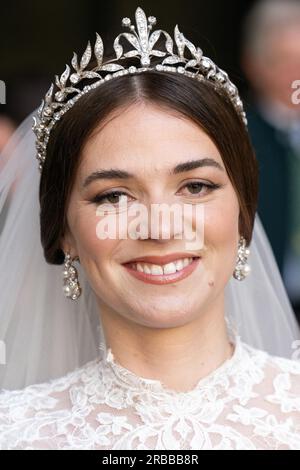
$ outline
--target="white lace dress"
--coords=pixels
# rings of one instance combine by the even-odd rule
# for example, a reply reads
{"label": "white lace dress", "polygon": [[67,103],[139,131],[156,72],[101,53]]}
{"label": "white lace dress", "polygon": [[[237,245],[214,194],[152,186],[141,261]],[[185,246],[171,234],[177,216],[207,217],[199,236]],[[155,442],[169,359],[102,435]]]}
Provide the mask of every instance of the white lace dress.
{"label": "white lace dress", "polygon": [[169,389],[159,381],[140,377],[116,362],[109,348],[105,358],[92,361],[61,378],[42,384],[28,386],[24,390],[10,391],[4,390],[0,395],[0,449],[99,449],[104,450],[145,449],[149,450],[176,449],[188,450],[215,449],[300,449],[300,362],[271,356],[244,343],[237,337],[233,356],[208,376],[200,380],[190,392],[179,392]]}

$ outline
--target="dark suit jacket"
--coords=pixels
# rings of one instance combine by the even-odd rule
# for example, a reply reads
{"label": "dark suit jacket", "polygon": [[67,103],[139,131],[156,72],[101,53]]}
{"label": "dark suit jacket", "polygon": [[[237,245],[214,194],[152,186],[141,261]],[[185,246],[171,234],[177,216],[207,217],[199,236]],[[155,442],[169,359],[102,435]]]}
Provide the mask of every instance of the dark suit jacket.
{"label": "dark suit jacket", "polygon": [[258,212],[273,249],[274,254],[281,272],[282,272],[284,256],[287,244],[288,235],[289,219],[288,206],[289,208],[289,183],[288,160],[287,155],[290,150],[289,145],[284,135],[267,122],[264,119],[257,109],[253,107],[247,109],[248,127],[251,138],[257,157],[259,165],[259,193]]}

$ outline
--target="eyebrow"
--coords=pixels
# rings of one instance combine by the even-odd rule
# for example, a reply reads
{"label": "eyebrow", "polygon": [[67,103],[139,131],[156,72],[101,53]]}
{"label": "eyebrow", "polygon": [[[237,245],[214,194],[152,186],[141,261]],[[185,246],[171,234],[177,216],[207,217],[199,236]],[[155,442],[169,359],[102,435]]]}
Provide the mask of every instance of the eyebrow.
{"label": "eyebrow", "polygon": [[[98,170],[93,172],[84,180],[83,184],[83,188],[87,187],[90,183],[96,180],[101,179],[105,180],[114,179],[120,179],[125,180],[136,177],[135,175],[124,170],[117,169],[111,168],[112,169]],[[172,169],[168,173],[172,175],[190,171],[197,168],[209,166],[214,167],[224,172],[224,168],[215,160],[211,158],[202,158],[204,159],[192,160],[181,163],[177,165]]]}

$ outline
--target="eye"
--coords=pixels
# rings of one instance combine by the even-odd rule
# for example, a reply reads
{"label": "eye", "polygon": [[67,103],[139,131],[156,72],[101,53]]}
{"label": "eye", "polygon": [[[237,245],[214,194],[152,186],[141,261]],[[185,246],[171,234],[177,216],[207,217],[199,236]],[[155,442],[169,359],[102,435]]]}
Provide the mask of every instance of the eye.
{"label": "eye", "polygon": [[[116,205],[128,202],[129,197],[128,194],[122,191],[112,191],[102,194],[97,194],[90,202],[100,205],[99,204],[107,203],[111,204]],[[196,182],[191,182],[183,186],[183,188],[187,188],[191,191],[188,195],[194,195],[198,196],[202,193],[203,187],[205,190],[203,195],[204,195],[212,191],[221,187],[221,185],[210,183],[206,183],[195,181]]]}
{"label": "eye", "polygon": [[184,188],[188,188],[189,194],[186,195],[194,195],[198,196],[201,195],[205,195],[221,187],[221,185],[212,183],[207,183],[196,181],[188,183],[182,187]]}
{"label": "eye", "polygon": [[[128,196],[125,192],[119,191],[113,191],[102,194],[99,194],[95,196],[92,200],[93,204],[94,203],[100,204],[104,202],[108,202],[110,204],[116,204],[125,203],[128,197]],[[121,195],[124,198],[119,199]]]}

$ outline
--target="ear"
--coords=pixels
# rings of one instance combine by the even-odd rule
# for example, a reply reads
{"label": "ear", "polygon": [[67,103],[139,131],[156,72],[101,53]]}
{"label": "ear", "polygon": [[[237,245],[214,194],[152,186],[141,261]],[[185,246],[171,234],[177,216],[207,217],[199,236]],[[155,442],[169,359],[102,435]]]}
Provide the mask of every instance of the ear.
{"label": "ear", "polygon": [[61,245],[61,248],[65,254],[68,253],[70,254],[72,259],[77,258],[78,258],[76,242],[75,242],[74,238],[69,230],[67,230],[65,234],[61,240],[60,247]]}

